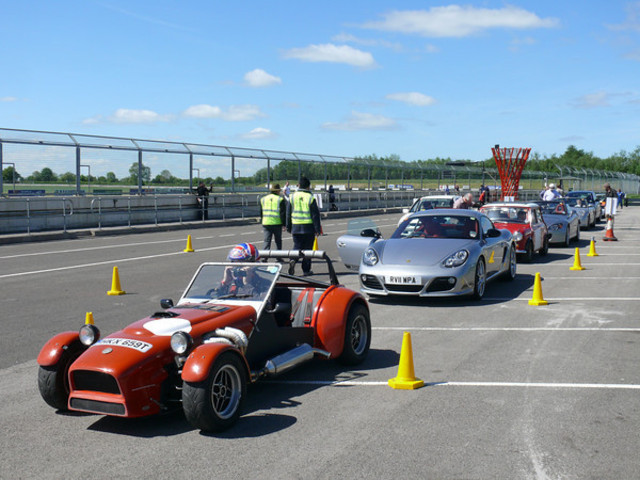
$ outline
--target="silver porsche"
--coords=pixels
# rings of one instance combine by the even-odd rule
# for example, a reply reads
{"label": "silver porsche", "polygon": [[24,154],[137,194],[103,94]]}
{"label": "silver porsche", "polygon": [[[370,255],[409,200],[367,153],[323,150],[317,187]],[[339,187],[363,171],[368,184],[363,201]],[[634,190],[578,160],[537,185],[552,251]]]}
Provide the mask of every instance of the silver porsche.
{"label": "silver porsche", "polygon": [[496,229],[489,217],[477,211],[455,209],[440,209],[416,212],[404,220],[388,240],[382,239],[379,232],[371,227],[362,230],[359,236],[349,233],[338,238],[337,247],[343,262],[349,268],[358,270],[361,290],[371,296],[408,295],[424,297],[469,295],[476,299],[482,298],[487,282],[499,277],[511,280],[516,276],[516,249],[510,231]]}

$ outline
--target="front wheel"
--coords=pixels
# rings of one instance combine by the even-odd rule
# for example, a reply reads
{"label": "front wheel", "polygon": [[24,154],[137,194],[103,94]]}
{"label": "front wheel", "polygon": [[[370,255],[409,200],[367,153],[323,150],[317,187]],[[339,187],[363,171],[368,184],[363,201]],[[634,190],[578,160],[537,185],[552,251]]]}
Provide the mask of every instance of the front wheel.
{"label": "front wheel", "polygon": [[486,270],[484,260],[480,258],[476,266],[474,282],[474,290],[472,294],[472,298],[478,300],[482,299],[485,291],[486,283]]}
{"label": "front wheel", "polygon": [[346,365],[355,365],[361,363],[367,355],[369,350],[371,338],[371,326],[369,312],[364,305],[357,303],[351,307],[345,328],[345,334],[342,354],[338,358],[339,362]]}
{"label": "front wheel", "polygon": [[82,352],[80,348],[69,347],[62,355],[59,362],[53,366],[40,366],[38,372],[38,387],[41,395],[47,404],[61,411],[67,411],[70,392],[69,380],[68,375],[69,368]]}
{"label": "front wheel", "polygon": [[193,426],[204,431],[213,431],[218,432],[227,429],[237,422],[246,393],[246,386],[247,380],[245,368],[241,360],[237,354],[230,352],[224,352],[217,358],[206,381],[198,383],[184,383],[182,393],[183,407],[186,418]]}

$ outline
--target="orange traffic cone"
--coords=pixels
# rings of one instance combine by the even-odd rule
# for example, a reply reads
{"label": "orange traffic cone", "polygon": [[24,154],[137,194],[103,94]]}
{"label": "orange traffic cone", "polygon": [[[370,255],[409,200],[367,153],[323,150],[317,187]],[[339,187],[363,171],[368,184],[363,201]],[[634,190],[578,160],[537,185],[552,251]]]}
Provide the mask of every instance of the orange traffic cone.
{"label": "orange traffic cone", "polygon": [[94,323],[93,313],[91,312],[86,312],[85,324],[88,325],[93,325]]}
{"label": "orange traffic cone", "polygon": [[593,236],[590,243],[590,246],[589,251],[587,255],[589,257],[599,256],[600,255],[596,252],[595,245],[595,239]]}
{"label": "orange traffic cone", "polygon": [[575,248],[574,263],[572,267],[570,267],[570,270],[585,270],[585,269],[581,264],[579,249],[578,247]]}
{"label": "orange traffic cone", "polygon": [[183,251],[183,252],[188,253],[196,251],[193,248],[192,244],[192,240],[191,235],[188,235],[187,240],[186,248]]}
{"label": "orange traffic cone", "polygon": [[121,295],[127,293],[121,289],[120,279],[119,278],[118,267],[114,265],[113,270],[112,283],[111,290],[110,290],[106,293],[111,296],[112,295]]}
{"label": "orange traffic cone", "polygon": [[533,306],[548,305],[548,302],[543,299],[542,291],[541,286],[541,279],[540,274],[538,271],[535,275],[533,294],[532,299],[528,303]]}
{"label": "orange traffic cone", "polygon": [[424,381],[415,377],[410,332],[404,332],[399,365],[397,377],[388,380],[388,385],[395,389],[401,389],[410,390],[419,388],[424,386]]}
{"label": "orange traffic cone", "polygon": [[614,236],[613,228],[614,220],[613,216],[608,216],[607,219],[606,230],[605,237],[602,239],[605,241],[615,241],[619,240]]}

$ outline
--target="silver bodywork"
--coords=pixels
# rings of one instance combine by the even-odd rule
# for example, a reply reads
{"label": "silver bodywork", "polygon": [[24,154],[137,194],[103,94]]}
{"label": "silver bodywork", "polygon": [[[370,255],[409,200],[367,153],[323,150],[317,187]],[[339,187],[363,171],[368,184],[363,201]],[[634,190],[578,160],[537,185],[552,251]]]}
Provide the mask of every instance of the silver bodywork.
{"label": "silver bodywork", "polygon": [[597,194],[593,191],[582,190],[580,191],[571,191],[566,194],[567,197],[575,197],[586,198],[587,202],[594,207],[595,213],[595,217],[596,221],[601,220],[604,216],[602,207],[597,199]]}
{"label": "silver bodywork", "polygon": [[580,220],[580,228],[584,229],[588,229],[596,224],[596,213],[595,204],[590,204],[577,197],[565,197],[564,199],[567,205],[576,212]]}
{"label": "silver bodywork", "polygon": [[[535,202],[539,204],[543,219],[548,228],[548,232],[551,236],[549,242],[552,243],[560,243],[568,246],[571,240],[579,241],[580,235],[580,220],[578,215],[575,210],[565,204],[561,198],[550,202]],[[565,208],[557,207],[560,205]]]}
{"label": "silver bodywork", "polygon": [[[491,221],[487,216],[477,211],[467,210],[439,209],[414,213],[398,228],[392,237],[410,228],[412,222],[428,217],[438,217],[449,216],[455,219],[473,218],[480,228],[471,238],[392,238],[388,239],[360,237],[348,234],[340,237],[337,241],[339,253],[346,266],[354,269],[356,257],[362,292],[372,295],[411,295],[423,297],[473,295],[476,282],[476,269],[481,261],[486,271],[481,280],[483,284],[501,275],[515,277],[515,249],[511,233],[505,230],[495,230]],[[458,266],[446,267],[443,262],[452,255],[463,250],[469,253],[465,262]],[[370,247],[380,260],[374,265],[367,265],[363,260],[363,252]],[[493,228],[493,238],[488,232]]]}

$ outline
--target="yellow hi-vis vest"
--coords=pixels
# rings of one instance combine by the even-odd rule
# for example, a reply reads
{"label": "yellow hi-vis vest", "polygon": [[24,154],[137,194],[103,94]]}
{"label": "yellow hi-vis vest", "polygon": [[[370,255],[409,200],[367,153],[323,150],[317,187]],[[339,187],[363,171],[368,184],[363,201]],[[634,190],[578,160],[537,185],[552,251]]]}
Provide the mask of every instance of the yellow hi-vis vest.
{"label": "yellow hi-vis vest", "polygon": [[313,222],[310,211],[310,206],[314,199],[313,195],[304,191],[297,191],[290,196],[291,208],[291,223],[295,225],[298,224],[312,224]]}
{"label": "yellow hi-vis vest", "polygon": [[282,225],[280,214],[280,204],[283,200],[283,198],[277,195],[273,194],[268,194],[260,199],[262,210],[262,225]]}

